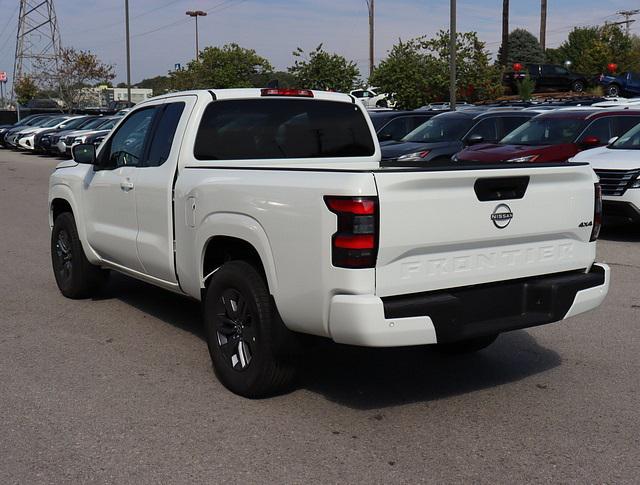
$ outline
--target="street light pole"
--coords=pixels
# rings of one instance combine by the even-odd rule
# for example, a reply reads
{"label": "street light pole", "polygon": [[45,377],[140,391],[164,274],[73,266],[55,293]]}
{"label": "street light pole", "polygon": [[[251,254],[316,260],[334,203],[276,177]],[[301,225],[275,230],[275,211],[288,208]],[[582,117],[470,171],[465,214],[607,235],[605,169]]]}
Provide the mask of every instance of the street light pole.
{"label": "street light pole", "polygon": [[374,55],[375,47],[374,37],[375,33],[375,7],[374,0],[366,0],[367,5],[368,9],[369,25],[369,76],[370,78],[373,74],[375,63],[375,59]]}
{"label": "street light pole", "polygon": [[456,17],[456,0],[450,0],[450,109],[455,112],[456,106],[456,66],[457,44]]}
{"label": "street light pole", "polygon": [[186,14],[187,15],[195,18],[195,37],[196,55],[195,59],[198,60],[199,56],[199,45],[198,22],[198,17],[201,16],[207,16],[207,12],[201,11],[202,10],[199,10],[195,11],[187,11]]}
{"label": "street light pole", "polygon": [[131,105],[131,71],[130,48],[130,39],[129,16],[129,1],[125,0],[125,19],[126,41],[126,54],[127,76],[127,96],[128,104]]}

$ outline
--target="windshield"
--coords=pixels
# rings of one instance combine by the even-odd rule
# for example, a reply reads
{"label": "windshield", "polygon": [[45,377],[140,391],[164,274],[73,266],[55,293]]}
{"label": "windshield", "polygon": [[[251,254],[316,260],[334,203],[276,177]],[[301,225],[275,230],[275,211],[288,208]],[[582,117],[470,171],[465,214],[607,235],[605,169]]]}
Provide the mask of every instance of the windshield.
{"label": "windshield", "polygon": [[585,122],[579,119],[565,118],[543,118],[539,119],[534,119],[524,124],[506,136],[500,142],[500,144],[517,145],[553,145],[567,143],[572,143],[583,129]]}
{"label": "windshield", "polygon": [[106,122],[105,118],[97,118],[92,120],[86,124],[82,126],[82,129],[86,129],[87,130],[95,128],[101,125]]}
{"label": "windshield", "polygon": [[114,127],[118,120],[119,119],[109,119],[107,120],[103,120],[103,123],[99,124],[96,128],[100,129],[101,130],[108,130]]}
{"label": "windshield", "polygon": [[66,130],[71,129],[75,129],[81,126],[82,126],[82,124],[86,122],[86,118],[78,118],[67,121],[60,127],[65,129]]}
{"label": "windshield", "polygon": [[404,137],[401,141],[408,142],[422,143],[443,142],[458,140],[472,127],[472,120],[466,117],[454,116],[439,117],[437,116],[422,124]]}
{"label": "windshield", "polygon": [[57,117],[47,121],[47,122],[41,125],[41,127],[46,128],[53,127],[61,123],[67,119],[68,118]]}
{"label": "windshield", "polygon": [[640,150],[640,123],[633,128],[618,138],[609,148],[617,149]]}

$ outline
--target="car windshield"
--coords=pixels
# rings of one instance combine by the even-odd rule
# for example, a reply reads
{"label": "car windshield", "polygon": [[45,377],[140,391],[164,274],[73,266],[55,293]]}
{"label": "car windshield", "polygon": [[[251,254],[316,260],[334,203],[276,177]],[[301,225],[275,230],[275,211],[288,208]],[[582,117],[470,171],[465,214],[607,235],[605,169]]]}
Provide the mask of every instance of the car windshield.
{"label": "car windshield", "polygon": [[107,120],[103,120],[103,123],[99,124],[96,128],[100,129],[101,130],[108,130],[114,127],[118,120],[119,119],[109,119]]}
{"label": "car windshield", "polygon": [[95,118],[97,119],[92,119],[91,121],[84,125],[82,127],[83,131],[85,129],[87,130],[95,128],[105,123],[106,119],[104,118]]}
{"label": "car windshield", "polygon": [[422,124],[404,137],[401,141],[408,142],[422,143],[443,142],[458,140],[471,128],[473,122],[470,118],[459,116],[453,116],[439,117],[437,116]]}
{"label": "car windshield", "polygon": [[57,117],[47,121],[47,122],[41,125],[41,127],[46,128],[53,127],[59,124],[68,118],[58,117]]}
{"label": "car windshield", "polygon": [[553,145],[573,142],[582,130],[585,124],[584,120],[573,118],[543,118],[530,120],[503,138],[499,143],[506,145]]}
{"label": "car windshield", "polygon": [[633,128],[618,138],[610,147],[614,149],[640,150],[640,123]]}

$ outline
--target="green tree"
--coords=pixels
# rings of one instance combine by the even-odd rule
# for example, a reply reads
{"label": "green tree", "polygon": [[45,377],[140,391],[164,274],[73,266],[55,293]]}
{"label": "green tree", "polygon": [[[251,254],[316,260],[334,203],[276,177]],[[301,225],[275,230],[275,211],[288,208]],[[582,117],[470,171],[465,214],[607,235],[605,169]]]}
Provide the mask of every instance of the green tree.
{"label": "green tree", "polygon": [[17,102],[21,105],[25,105],[29,101],[37,97],[39,92],[39,88],[33,79],[29,76],[25,76],[20,79],[16,81],[13,88],[17,99]]}
{"label": "green tree", "polygon": [[288,72],[295,77],[298,87],[307,89],[332,90],[343,92],[348,92],[355,86],[360,74],[356,64],[339,55],[326,52],[321,44],[306,56],[302,49],[298,48],[292,53],[296,58],[294,65],[288,68]]}
{"label": "green tree", "polygon": [[170,84],[173,89],[181,90],[203,88],[219,88],[217,89],[252,87],[252,78],[257,75],[274,71],[271,65],[265,58],[258,55],[255,50],[243,48],[234,43],[218,47],[206,47],[200,54],[198,59],[190,62],[185,69],[169,72]]}
{"label": "green tree", "polygon": [[508,47],[508,56],[505,63],[503,57],[502,48],[499,49],[498,58],[500,63],[509,66],[515,63],[541,63],[545,62],[545,55],[537,38],[525,29],[515,29],[509,34]]}
{"label": "green tree", "polygon": [[[405,42],[401,41],[393,47],[388,57],[379,64],[371,79],[371,83],[380,86],[381,90],[395,93],[400,106],[410,109],[425,105],[430,102],[447,100],[449,96],[449,32],[440,30],[432,40],[422,37]],[[492,99],[502,93],[500,67],[491,65],[484,43],[479,41],[475,32],[458,33],[457,53],[456,57],[458,86],[457,93],[460,98],[472,101]]]}
{"label": "green tree", "polygon": [[46,83],[52,90],[56,90],[69,112],[91,99],[92,95],[90,87],[98,83],[106,83],[115,77],[113,66],[102,62],[96,55],[88,51],[83,51],[72,48],[63,48],[60,53],[58,65],[50,71],[43,72],[43,79],[47,79]]}
{"label": "green tree", "polygon": [[136,85],[136,87],[148,89],[152,89],[155,96],[167,93],[171,90],[171,80],[169,76],[164,76],[161,75],[150,78],[144,79]]}
{"label": "green tree", "polygon": [[552,51],[553,59],[559,63],[568,60],[572,63],[572,70],[590,75],[597,74],[605,71],[607,64],[612,63],[618,64],[620,71],[631,70],[638,66],[638,55],[634,55],[633,38],[627,36],[619,26],[613,25],[607,25],[600,27],[578,27],[573,29],[568,36],[567,40],[561,44],[559,48]]}
{"label": "green tree", "polygon": [[285,71],[277,71],[275,72],[265,72],[256,74],[252,77],[251,82],[253,87],[260,88],[266,87],[269,83],[276,82],[279,87],[286,88],[293,88],[297,87],[297,81],[294,75]]}

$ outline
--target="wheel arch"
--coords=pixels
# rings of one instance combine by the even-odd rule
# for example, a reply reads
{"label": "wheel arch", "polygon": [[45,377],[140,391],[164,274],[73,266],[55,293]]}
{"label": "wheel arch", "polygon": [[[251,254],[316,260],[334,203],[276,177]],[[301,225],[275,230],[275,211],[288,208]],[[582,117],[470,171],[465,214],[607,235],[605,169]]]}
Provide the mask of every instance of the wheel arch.
{"label": "wheel arch", "polygon": [[200,228],[198,240],[200,248],[198,262],[200,286],[201,290],[206,287],[206,283],[211,274],[226,261],[235,260],[244,260],[253,265],[264,278],[271,294],[277,291],[277,280],[274,259],[267,234],[257,220],[245,215],[228,213],[218,213],[207,217]]}

